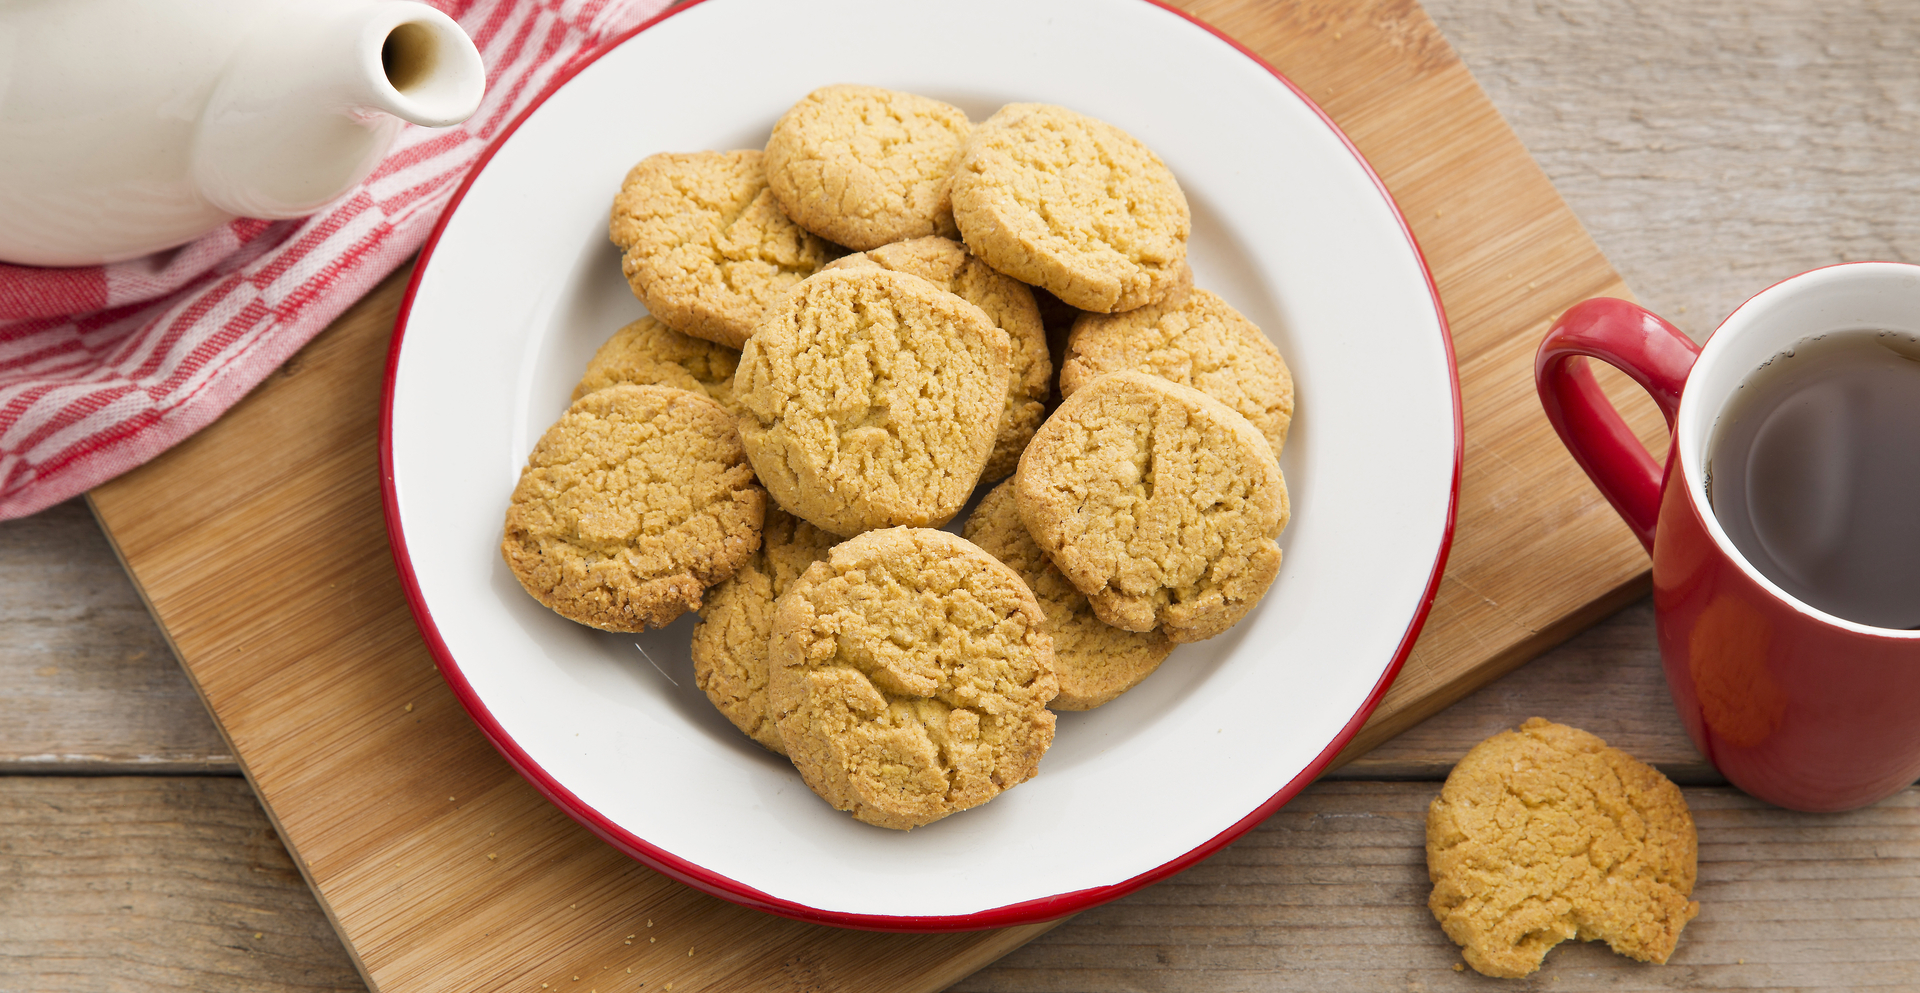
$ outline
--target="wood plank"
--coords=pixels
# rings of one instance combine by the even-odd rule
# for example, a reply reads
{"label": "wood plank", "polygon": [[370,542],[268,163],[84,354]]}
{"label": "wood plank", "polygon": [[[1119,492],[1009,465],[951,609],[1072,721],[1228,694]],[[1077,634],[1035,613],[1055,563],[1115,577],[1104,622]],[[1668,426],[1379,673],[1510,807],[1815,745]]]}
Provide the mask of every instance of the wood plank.
{"label": "wood plank", "polygon": [[1725,785],[1724,777],[1700,754],[1686,735],[1668,693],[1654,634],[1651,601],[1644,597],[1533,662],[1505,676],[1332,773],[1332,778],[1347,780],[1388,779],[1439,781],[1473,745],[1534,715],[1579,726],[1657,768],[1680,784]]}
{"label": "wood plank", "polygon": [[[8,965],[6,989],[262,991],[358,990],[358,978],[243,784],[233,779],[0,777],[0,955]],[[1486,990],[1500,984],[1453,968],[1459,954],[1425,910],[1424,813],[1438,786],[1432,783],[1321,783],[1231,847],[1184,875],[1078,917],[952,988],[967,993],[1085,990]],[[1698,897],[1704,908],[1666,967],[1631,962],[1595,944],[1563,944],[1525,987],[1568,991],[1653,989],[1913,989],[1920,979],[1910,948],[1920,937],[1920,790],[1911,789],[1871,809],[1838,816],[1781,812],[1723,787],[1685,789],[1702,837]],[[611,975],[626,983],[625,933],[677,935],[679,919],[664,915],[608,938],[609,953],[580,975],[582,991]],[[648,989],[660,988],[686,950],[677,943],[647,965]],[[758,963],[743,961],[708,989],[754,989]],[[573,990],[572,974],[543,974],[552,989]],[[825,988],[842,979],[821,971],[809,978]],[[794,961],[787,974],[831,967]]]}
{"label": "wood plank", "polygon": [[91,772],[233,773],[238,768],[84,503],[75,499],[23,519],[0,523],[0,773]]}
{"label": "wood plank", "polygon": [[1920,986],[1920,966],[1910,951],[1920,936],[1920,790],[1910,789],[1875,807],[1838,816],[1797,814],[1772,808],[1728,788],[1686,788],[1701,840],[1698,898],[1703,911],[1685,930],[1670,963],[1657,967],[1614,955],[1601,943],[1563,943],[1523,986],[1454,970],[1459,954],[1425,909],[1424,818],[1437,783],[1322,783],[1312,788],[1235,845],[1193,870],[1139,894],[1087,912],[953,987],[956,993],[1000,993],[1081,990],[1189,991],[1440,991],[1521,988],[1553,991],[1788,988],[1806,990],[1913,989]]}
{"label": "wood plank", "polygon": [[245,783],[236,777],[8,777],[0,777],[0,974],[0,989],[233,993],[304,993],[365,989],[345,952]]}
{"label": "wood plank", "polygon": [[1784,277],[1829,263],[1867,259],[1920,260],[1920,177],[1911,166],[1919,152],[1909,108],[1920,102],[1920,76],[1912,66],[1920,44],[1920,2],[1808,4],[1784,0],[1698,0],[1651,9],[1608,0],[1428,0],[1428,9],[1540,166],[1643,301],[1700,340],[1744,299]]}

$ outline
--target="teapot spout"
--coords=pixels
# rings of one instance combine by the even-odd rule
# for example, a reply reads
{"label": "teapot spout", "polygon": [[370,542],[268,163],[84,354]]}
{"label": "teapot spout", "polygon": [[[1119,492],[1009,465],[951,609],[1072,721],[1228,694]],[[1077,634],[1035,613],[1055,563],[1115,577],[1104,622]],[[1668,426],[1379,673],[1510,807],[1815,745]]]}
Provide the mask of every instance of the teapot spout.
{"label": "teapot spout", "polygon": [[[421,126],[437,128],[462,123],[476,110],[484,92],[485,74],[481,59],[471,40],[451,19],[433,9],[398,9],[421,5],[382,4],[381,16],[370,20],[364,33],[380,36],[377,67],[362,65],[362,78],[368,82],[367,106]],[[362,54],[377,51],[372,44],[362,44]],[[398,21],[382,33],[388,20]]]}
{"label": "teapot spout", "polygon": [[218,209],[240,216],[275,219],[309,215],[366,178],[390,147],[404,121],[440,128],[462,122],[477,109],[485,86],[485,71],[474,44],[450,18],[425,4],[401,0],[334,0],[280,6],[281,16],[265,18],[216,87],[197,126],[192,156],[192,177],[201,196]]}

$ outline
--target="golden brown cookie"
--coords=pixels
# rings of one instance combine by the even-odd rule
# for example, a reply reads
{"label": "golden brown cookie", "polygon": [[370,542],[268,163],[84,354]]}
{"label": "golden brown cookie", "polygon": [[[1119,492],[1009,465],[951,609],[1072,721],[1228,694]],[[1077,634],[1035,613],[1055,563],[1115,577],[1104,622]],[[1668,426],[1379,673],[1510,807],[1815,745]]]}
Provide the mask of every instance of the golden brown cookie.
{"label": "golden brown cookie", "polygon": [[706,598],[690,643],[695,681],[718,710],[750,738],[778,754],[787,754],[768,708],[766,695],[775,601],[815,562],[822,560],[839,539],[785,513],[776,506],[767,507],[760,548],[730,578],[712,589]]}
{"label": "golden brown cookie", "polygon": [[609,237],[623,251],[622,268],[635,294],[654,316],[677,331],[738,349],[774,301],[833,257],[833,246],[798,226],[783,214],[766,183],[759,150],[729,152],[661,153],[646,158],[630,170],[611,210]]}
{"label": "golden brown cookie", "polygon": [[1055,718],[1046,706],[1057,690],[1050,645],[1037,601],[1014,572],[963,538],[928,529],[896,528],[862,534],[835,547],[826,561],[815,564],[777,601],[769,695],[788,754],[808,785],[835,807],[876,826],[908,830],[982,803],[1033,776],[1054,735]]}
{"label": "golden brown cookie", "polygon": [[980,478],[987,481],[1003,478],[1015,471],[1021,453],[1044,417],[1045,405],[1051,385],[1052,363],[1039,311],[1030,287],[989,267],[958,242],[943,237],[928,237],[892,244],[836,260],[826,268],[849,268],[871,265],[918,276],[980,307],[1010,337],[1011,365],[1006,401],[991,454]]}
{"label": "golden brown cookie", "polygon": [[1201,390],[1245,416],[1267,439],[1277,457],[1284,444],[1295,406],[1291,373],[1277,348],[1258,327],[1212,293],[1198,288],[1176,302],[1165,302],[1114,315],[1083,315],[1074,322],[1060,376],[1061,395],[1070,397],[1082,384],[1102,374],[1129,368]]}
{"label": "golden brown cookie", "polygon": [[1481,974],[1519,978],[1537,969],[1550,948],[1565,939],[1604,940],[1617,952],[1642,961],[1666,963],[1685,924],[1700,912],[1690,897],[1696,878],[1697,840],[1693,821],[1680,790],[1658,772],[1586,732],[1536,718],[1478,744],[1458,763],[1428,811],[1427,858],[1433,889],[1428,905],[1449,937],[1463,946],[1464,960]]}
{"label": "golden brown cookie", "polygon": [[989,492],[970,514],[963,528],[964,536],[1017,572],[1036,596],[1045,614],[1044,628],[1052,639],[1060,690],[1050,707],[1056,711],[1091,710],[1118,697],[1153,673],[1172,650],[1172,643],[1158,632],[1134,633],[1115,628],[1097,619],[1086,597],[1066,579],[1032,540],[1018,515],[1011,479]]}
{"label": "golden brown cookie", "polygon": [[566,618],[604,630],[632,632],[663,625],[701,604],[706,587],[728,578],[758,547],[766,494],[755,485],[730,414],[706,396],[665,386],[619,385],[588,394],[576,403],[540,438],[514,490],[506,517],[502,552],[511,570],[532,596]]}
{"label": "golden brown cookie", "polygon": [[784,212],[805,229],[838,244],[862,251],[904,239],[955,233],[949,202],[949,180],[970,125],[964,111],[924,96],[868,86],[834,85],[813,91],[787,111],[775,125],[764,154],[769,183]]}
{"label": "golden brown cookie", "polygon": [[797,286],[749,340],[736,375],[735,396],[745,412],[738,424],[758,477],[784,509],[844,537],[880,527],[938,525],[952,518],[966,502],[985,463],[1005,401],[1009,356],[1008,337],[979,308],[920,278],[875,267],[823,271]]}
{"label": "golden brown cookie", "polygon": [[1150,149],[1117,127],[1057,106],[1038,104],[1008,104],[972,131],[954,173],[951,196],[955,220],[969,248],[997,270],[1048,290],[1073,307],[1097,313],[1124,311],[1157,302],[1174,293],[1183,278],[1190,219],[1188,204],[1171,171]]}
{"label": "golden brown cookie", "polygon": [[1198,390],[1125,370],[1088,382],[1054,412],[1029,445],[1015,479],[1017,506],[1031,536],[1069,580],[1087,596],[1100,620],[1128,631],[1160,630],[1172,642],[1199,641],[1221,633],[1251,610],[1276,577],[1282,554],[1274,540],[1287,523],[1290,510],[1285,483],[1268,443],[1246,419]]}
{"label": "golden brown cookie", "polygon": [[739,358],[738,350],[676,332],[652,317],[644,317],[621,328],[597,350],[571,397],[576,400],[596,390],[623,383],[663,385],[705,394],[736,415],[739,411],[733,399],[732,385]]}

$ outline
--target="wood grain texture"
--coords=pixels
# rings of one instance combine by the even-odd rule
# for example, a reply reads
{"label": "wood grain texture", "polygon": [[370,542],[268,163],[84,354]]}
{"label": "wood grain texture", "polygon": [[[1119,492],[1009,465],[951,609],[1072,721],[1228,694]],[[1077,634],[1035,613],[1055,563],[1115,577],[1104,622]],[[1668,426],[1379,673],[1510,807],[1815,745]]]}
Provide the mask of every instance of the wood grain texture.
{"label": "wood grain texture", "polygon": [[1536,715],[1582,727],[1657,768],[1677,782],[1689,785],[1725,785],[1725,780],[1688,739],[1670,700],[1656,644],[1650,599],[1642,598],[1603,622],[1579,634],[1546,655],[1496,681],[1332,773],[1331,779],[1441,780],[1473,744]]}
{"label": "wood grain texture", "polygon": [[[1776,810],[1723,787],[1685,790],[1701,834],[1699,915],[1664,968],[1632,962],[1593,944],[1563,944],[1528,982],[1497,981],[1453,969],[1459,955],[1425,910],[1424,817],[1436,783],[1321,783],[1224,852],[1180,877],[1080,916],[952,988],[965,993],[1039,993],[1043,991],[1281,991],[1543,989],[1558,991],[1788,988],[1806,990],[1911,989],[1920,984],[1920,965],[1908,951],[1920,937],[1920,789],[1911,789],[1869,810],[1817,818]],[[0,957],[0,989],[354,991],[360,983],[243,784],[235,779],[0,778]],[[618,939],[590,971],[546,977],[551,990],[626,988],[624,936],[677,932],[674,919],[662,916]],[[745,976],[704,988],[759,989]]]}
{"label": "wood grain texture", "polygon": [[234,777],[44,777],[0,776],[0,991],[194,991],[198,993],[280,993],[363,990],[360,979],[244,781]]}
{"label": "wood grain texture", "polygon": [[1140,894],[1087,912],[953,987],[959,993],[1125,990],[1153,993],[1199,990],[1244,993],[1533,989],[1558,992],[1691,989],[1910,990],[1920,987],[1920,966],[1910,949],[1920,937],[1920,789],[1910,789],[1871,809],[1816,818],[1775,809],[1727,788],[1686,788],[1701,840],[1696,898],[1703,906],[1666,966],[1652,966],[1612,954],[1603,944],[1564,943],[1524,982],[1453,971],[1460,955],[1426,911],[1425,814],[1438,783],[1322,783],[1312,788],[1229,849],[1195,869]]}
{"label": "wood grain texture", "polygon": [[234,773],[237,766],[179,668],[162,635],[129,583],[85,504],[75,499],[24,519],[0,522],[0,774],[62,772]]}
{"label": "wood grain texture", "polygon": [[1825,264],[1871,259],[1920,262],[1920,74],[1920,1],[1854,0],[1819,5],[1780,0],[1696,0],[1683,4],[1650,4],[1627,0],[1435,0],[1425,4],[1488,94],[1642,301],[1700,340],[1739,303],[1782,278]]}

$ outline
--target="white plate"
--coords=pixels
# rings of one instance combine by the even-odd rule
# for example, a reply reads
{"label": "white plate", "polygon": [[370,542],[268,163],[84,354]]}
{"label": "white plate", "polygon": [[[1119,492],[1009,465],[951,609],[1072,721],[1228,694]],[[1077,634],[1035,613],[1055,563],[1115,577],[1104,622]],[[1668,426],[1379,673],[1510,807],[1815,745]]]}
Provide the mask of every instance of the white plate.
{"label": "white plate", "polygon": [[[965,5],[863,0],[713,0],[687,7],[613,47],[556,88],[499,141],[448,214],[420,263],[391,356],[384,452],[390,534],[417,619],[449,682],[500,751],[555,803],[624,851],[687,882],[737,902],[828,924],[903,929],[959,929],[1049,919],[1110,899],[1193,863],[1250,827],[1311,780],[1358,727],[1406,656],[1437,584],[1451,531],[1461,435],[1451,353],[1438,298],[1402,218],[1368,167],[1319,111],[1270,69],[1202,25],[1152,3],[1109,0],[973,0]],[[692,684],[687,648],[692,617],[644,637],[600,633],[561,619],[524,594],[497,552],[506,501],[532,444],[561,411],[589,355],[614,330],[645,312],[626,287],[606,231],[608,206],[628,167],[652,152],[760,147],[779,112],[815,87],[846,80],[913,91],[956,103],[978,121],[1010,101],[1055,102],[1119,125],[1159,152],[1181,181],[1193,208],[1195,277],[1268,331],[1292,366],[1300,409],[1282,459],[1294,510],[1280,576],[1260,607],[1228,634],[1180,649],[1144,684],[1103,709],[1060,716],[1055,743],[1033,780],[981,807],[905,834],[862,825],[816,798],[787,763],[738,734]]]}

